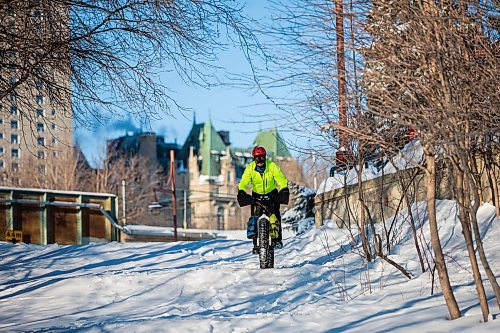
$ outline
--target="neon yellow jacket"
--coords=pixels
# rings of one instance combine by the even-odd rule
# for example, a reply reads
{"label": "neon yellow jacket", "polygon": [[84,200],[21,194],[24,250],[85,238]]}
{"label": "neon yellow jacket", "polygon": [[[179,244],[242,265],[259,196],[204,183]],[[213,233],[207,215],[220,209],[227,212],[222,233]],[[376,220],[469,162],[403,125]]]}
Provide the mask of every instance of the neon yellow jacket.
{"label": "neon yellow jacket", "polygon": [[259,194],[266,194],[270,192],[276,188],[276,185],[278,185],[280,189],[286,188],[288,184],[287,180],[281,171],[278,165],[270,160],[266,160],[266,167],[264,172],[262,176],[258,171],[255,170],[256,164],[253,160],[245,169],[240,182],[237,189],[241,190],[246,191],[250,182],[252,183],[252,191]]}

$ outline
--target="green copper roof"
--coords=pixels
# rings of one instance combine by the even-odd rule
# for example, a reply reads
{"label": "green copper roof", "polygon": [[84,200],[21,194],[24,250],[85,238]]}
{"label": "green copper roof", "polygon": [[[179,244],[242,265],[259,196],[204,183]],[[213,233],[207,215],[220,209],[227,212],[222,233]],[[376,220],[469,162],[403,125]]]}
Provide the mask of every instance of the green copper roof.
{"label": "green copper roof", "polygon": [[204,124],[197,124],[193,123],[193,125],[189,134],[183,146],[180,151],[179,157],[178,158],[183,160],[185,165],[187,166],[188,159],[189,157],[190,147],[193,146],[194,148],[194,153],[198,155],[199,147],[200,149],[199,135],[201,131],[203,128]]}
{"label": "green copper roof", "polygon": [[224,142],[218,132],[213,128],[210,120],[208,120],[201,129],[199,136],[199,142],[200,144],[199,149],[198,156],[202,158],[200,174],[208,176],[218,176],[220,173],[220,157],[222,152],[225,152],[226,146]]}
{"label": "green copper roof", "polygon": [[[222,152],[226,152],[226,145],[220,134],[214,129],[209,118],[207,122],[199,124],[194,124],[180,152],[179,156],[186,164],[189,156],[189,150],[192,145],[194,148],[194,153],[199,157],[198,164],[201,175],[212,177],[220,175],[221,164],[220,159]],[[265,147],[269,157],[273,158],[278,157],[292,157],[284,142],[276,128],[268,131],[259,131],[254,143],[254,145],[259,145]],[[242,171],[250,156],[253,146],[246,149],[231,147],[231,154],[238,171]],[[248,157],[241,159],[241,156],[235,156],[238,154],[244,154]]]}
{"label": "green copper roof", "polygon": [[277,129],[275,128],[270,130],[264,131],[259,131],[256,140],[255,138],[254,146],[261,146],[265,148],[267,152],[270,157],[292,157]]}

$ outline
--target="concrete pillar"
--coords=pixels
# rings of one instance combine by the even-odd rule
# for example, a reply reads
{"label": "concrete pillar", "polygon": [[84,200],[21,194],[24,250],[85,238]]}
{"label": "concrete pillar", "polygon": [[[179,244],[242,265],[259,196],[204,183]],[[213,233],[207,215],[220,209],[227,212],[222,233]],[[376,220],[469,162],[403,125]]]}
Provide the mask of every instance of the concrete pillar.
{"label": "concrete pillar", "polygon": [[41,203],[40,206],[40,244],[43,245],[47,245],[47,222],[48,216],[47,207],[45,203],[46,201],[47,203],[47,193],[42,193],[44,194],[41,194],[39,199]]}
{"label": "concrete pillar", "polygon": [[[77,209],[76,231],[76,244],[83,244],[82,239],[83,229],[82,212],[82,208],[80,205]],[[82,202],[82,196],[80,195],[76,197],[76,202],[81,204]]]}
{"label": "concrete pillar", "polygon": [[[10,206],[6,213],[6,229],[9,230],[13,230],[14,228],[14,223],[13,219],[14,213],[14,203],[12,202],[10,202]],[[13,200],[13,191],[9,191],[7,195],[7,199]]]}

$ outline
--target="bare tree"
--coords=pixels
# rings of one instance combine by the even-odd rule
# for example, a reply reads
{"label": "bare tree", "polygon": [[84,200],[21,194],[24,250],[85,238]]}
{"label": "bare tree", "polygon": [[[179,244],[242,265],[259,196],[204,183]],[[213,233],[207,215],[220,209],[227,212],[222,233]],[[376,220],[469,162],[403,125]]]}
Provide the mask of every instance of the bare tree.
{"label": "bare tree", "polygon": [[[273,32],[280,37],[280,45],[287,49],[277,58],[292,61],[277,69],[278,75],[268,74],[254,75],[259,87],[272,98],[266,88],[290,86],[297,97],[283,101],[274,99],[275,103],[292,115],[286,120],[321,142],[315,146],[318,155],[334,161],[332,151],[339,148],[339,133],[349,134],[351,145],[345,162],[357,166],[356,170],[361,173],[365,158],[377,154],[390,157],[399,151],[407,139],[410,131],[417,133],[424,148],[425,164],[419,167],[426,173],[427,189],[427,207],[436,267],[452,320],[461,316],[453,293],[438,232],[435,202],[437,191],[436,182],[439,166],[445,161],[455,159],[463,173],[465,197],[462,201],[466,211],[460,218],[466,234],[472,228],[482,263],[486,271],[490,270],[482,249],[478,228],[474,229],[474,218],[480,203],[481,194],[473,150],[491,152],[485,142],[498,142],[499,105],[498,82],[498,25],[494,13],[498,12],[498,2],[484,1],[371,1],[370,9],[361,1],[349,6],[348,12],[339,15],[352,17],[351,26],[355,28],[346,45],[347,53],[352,50],[352,58],[347,58],[348,106],[349,121],[347,126],[339,122],[337,114],[339,96],[337,60],[334,22],[339,14],[333,9],[338,2],[331,1],[314,3],[298,1],[280,4],[281,14],[273,21],[279,26]],[[488,308],[474,253],[469,245],[471,240],[465,238],[484,321],[488,318]],[[495,158],[489,158],[488,171],[492,192],[496,192],[494,179]],[[357,70],[363,71],[363,88],[357,86]],[[493,274],[487,274],[496,293],[497,285]],[[364,229],[365,216],[361,216],[360,229]],[[369,246],[366,240],[363,245],[368,256]],[[493,202],[498,202],[498,193],[493,195]],[[361,50],[362,58],[356,55],[356,49]],[[364,199],[360,195],[359,202],[363,207]],[[453,192],[460,193],[459,187],[455,187]]]}
{"label": "bare tree", "polygon": [[181,80],[197,85],[208,86],[217,82],[212,75],[218,52],[231,44],[239,46],[247,57],[250,53],[259,49],[258,43],[247,26],[247,20],[242,14],[242,6],[236,3],[222,0],[133,0],[129,1],[119,0],[1,0],[0,8],[0,101],[7,109],[10,104],[9,98],[15,95],[22,120],[34,126],[36,116],[32,100],[35,95],[45,96],[62,117],[73,117],[78,125],[86,125],[91,120],[103,121],[108,118],[126,114],[132,115],[147,122],[169,113],[173,107],[179,107],[171,94],[172,84],[164,85],[158,74],[173,72],[180,76]]}
{"label": "bare tree", "polygon": [[5,168],[6,177],[4,177],[0,180],[0,184],[6,186],[12,186],[34,188],[54,189],[61,190],[81,190],[83,187],[83,181],[89,169],[79,149],[74,147],[63,146],[61,150],[39,151],[37,156],[29,156],[24,160],[22,164],[17,162],[7,164]]}
{"label": "bare tree", "polygon": [[154,224],[156,218],[151,215],[148,210],[148,205],[154,200],[156,190],[160,196],[163,171],[159,165],[151,162],[148,158],[138,155],[122,153],[115,151],[108,153],[104,160],[103,166],[97,169],[88,171],[84,187],[86,191],[112,193],[121,197],[121,189],[122,181],[125,180],[125,187],[126,191],[125,196],[126,200],[125,204],[127,221],[140,221],[144,224]]}
{"label": "bare tree", "polygon": [[[432,239],[438,273],[452,319],[459,317],[460,313],[452,293],[437,231],[434,203],[435,197],[436,158],[441,160],[449,159],[454,166],[452,170],[455,179],[454,190],[461,212],[460,216],[484,320],[487,321],[489,311],[472,244],[470,228],[479,207],[478,178],[473,176],[473,152],[475,148],[484,146],[484,138],[498,133],[498,76],[497,44],[494,36],[498,36],[493,27],[488,25],[487,13],[495,10],[495,4],[488,1],[430,2],[376,1],[369,17],[367,28],[373,38],[373,45],[364,52],[369,69],[366,73],[368,100],[368,112],[377,118],[393,121],[399,126],[412,128],[418,132],[425,151],[428,193],[427,200]],[[496,290],[496,281],[492,273],[490,281]],[[480,245],[480,234],[475,241]],[[488,270],[487,261],[482,264]]]}

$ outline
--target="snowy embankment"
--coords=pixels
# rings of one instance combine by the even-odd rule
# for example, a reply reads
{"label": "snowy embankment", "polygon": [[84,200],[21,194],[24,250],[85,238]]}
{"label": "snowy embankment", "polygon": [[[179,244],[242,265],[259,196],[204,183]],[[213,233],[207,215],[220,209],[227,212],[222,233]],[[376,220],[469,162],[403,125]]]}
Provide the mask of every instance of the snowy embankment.
{"label": "snowy embankment", "polygon": [[[500,332],[500,319],[480,324],[481,317],[454,202],[440,200],[438,207],[441,237],[448,260],[450,274],[463,317],[453,321],[446,320],[447,310],[441,294],[430,295],[430,273],[421,273],[408,226],[397,231],[400,241],[390,257],[411,271],[415,277],[409,281],[393,267],[379,260],[366,265],[351,244],[349,233],[329,223],[319,229],[311,228],[299,236],[285,234],[285,248],[277,253],[275,269],[259,270],[257,257],[250,253],[250,244],[242,231],[226,232],[227,238],[207,241],[170,243],[93,244],[81,246],[43,246],[0,243],[0,331],[94,332],[109,331],[132,332],[346,332]],[[479,217],[487,254],[494,271],[500,273],[500,221],[494,218],[494,208],[486,203],[480,208]],[[485,282],[493,318],[499,313],[490,286]],[[421,203],[413,207],[415,216],[425,217],[425,205]],[[430,242],[427,224],[418,233],[422,241]]]}

